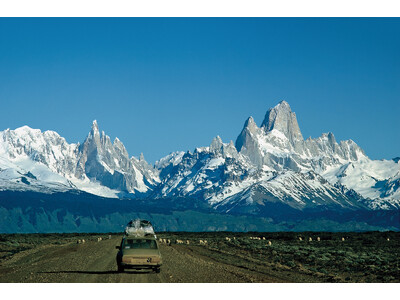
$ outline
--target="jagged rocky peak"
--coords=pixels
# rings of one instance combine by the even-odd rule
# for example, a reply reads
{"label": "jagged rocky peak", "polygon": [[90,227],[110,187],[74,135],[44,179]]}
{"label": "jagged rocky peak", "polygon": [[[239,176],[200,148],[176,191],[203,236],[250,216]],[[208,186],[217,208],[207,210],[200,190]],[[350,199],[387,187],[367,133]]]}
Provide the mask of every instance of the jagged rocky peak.
{"label": "jagged rocky peak", "polygon": [[299,141],[303,141],[303,137],[300,130],[297,120],[296,115],[291,109],[290,105],[284,100],[277,105],[273,108],[270,108],[267,112],[261,127],[267,133],[275,129],[283,133],[289,140],[293,144]]}
{"label": "jagged rocky peak", "polygon": [[98,125],[96,120],[94,120],[92,124],[92,126],[91,130],[90,135],[94,137],[95,139],[100,138],[100,134]]}
{"label": "jagged rocky peak", "polygon": [[249,132],[254,133],[255,133],[258,128],[258,127],[255,122],[252,116],[250,116],[246,121],[244,125],[244,129],[247,129]]}
{"label": "jagged rocky peak", "polygon": [[113,147],[116,152],[121,154],[122,155],[127,158],[129,157],[128,153],[125,147],[121,141],[116,137],[114,140]]}
{"label": "jagged rocky peak", "polygon": [[237,138],[236,141],[235,146],[237,151],[240,152],[243,146],[246,146],[247,141],[252,139],[254,135],[256,135],[259,130],[259,129],[254,120],[253,117],[250,116],[245,122],[244,126],[241,132]]}
{"label": "jagged rocky peak", "polygon": [[222,139],[218,136],[216,136],[212,141],[210,145],[210,151],[215,152],[220,152],[223,146],[223,144]]}
{"label": "jagged rocky peak", "polygon": [[93,120],[92,125],[92,131],[96,131],[99,132],[99,128],[98,125],[97,120]]}
{"label": "jagged rocky peak", "polygon": [[238,154],[238,153],[232,140],[230,143],[224,144],[220,136],[216,136],[212,141],[209,148],[210,152],[215,153],[213,154],[221,155],[224,157],[232,157],[236,158]]}
{"label": "jagged rocky peak", "polygon": [[157,174],[154,173],[153,167],[147,163],[142,154],[139,161],[136,157],[130,158],[126,149],[122,142],[117,137],[112,144],[109,137],[103,131],[100,136],[97,120],[93,121],[91,130],[85,141],[80,148],[79,157],[75,174],[76,178],[84,179],[86,175],[90,180],[94,180],[109,188],[119,190],[124,192],[133,193],[137,190],[144,193],[154,182],[158,180]]}

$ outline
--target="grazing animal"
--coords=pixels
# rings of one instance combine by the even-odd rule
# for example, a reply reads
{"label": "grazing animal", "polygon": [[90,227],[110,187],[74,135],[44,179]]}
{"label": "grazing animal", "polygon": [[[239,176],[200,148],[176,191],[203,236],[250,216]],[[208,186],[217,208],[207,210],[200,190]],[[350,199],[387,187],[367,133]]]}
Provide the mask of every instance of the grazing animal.
{"label": "grazing animal", "polygon": [[81,240],[77,240],[77,244],[81,244]]}
{"label": "grazing animal", "polygon": [[309,237],[309,242],[311,242],[312,241],[312,237]]}
{"label": "grazing animal", "polygon": [[299,241],[302,241],[303,240],[302,237],[299,237]]}
{"label": "grazing animal", "polygon": [[345,238],[343,236],[341,240],[344,241],[345,241]]}
{"label": "grazing animal", "polygon": [[272,242],[270,241],[268,241],[267,245],[270,246],[272,245]]}
{"label": "grazing animal", "polygon": [[82,239],[82,243],[85,243],[85,241],[86,240]]}
{"label": "grazing animal", "polygon": [[190,243],[189,239],[188,241],[187,239],[186,244],[189,245]]}
{"label": "grazing animal", "polygon": [[266,240],[266,238],[264,237],[261,239]]}
{"label": "grazing animal", "polygon": [[111,239],[111,235],[110,236],[109,234],[108,239]]}
{"label": "grazing animal", "polygon": [[225,239],[230,242],[231,240],[231,238],[227,237]]}
{"label": "grazing animal", "polygon": [[320,241],[321,240],[320,237],[317,237],[317,241]]}
{"label": "grazing animal", "polygon": [[390,238],[387,238],[387,241],[390,241]]}

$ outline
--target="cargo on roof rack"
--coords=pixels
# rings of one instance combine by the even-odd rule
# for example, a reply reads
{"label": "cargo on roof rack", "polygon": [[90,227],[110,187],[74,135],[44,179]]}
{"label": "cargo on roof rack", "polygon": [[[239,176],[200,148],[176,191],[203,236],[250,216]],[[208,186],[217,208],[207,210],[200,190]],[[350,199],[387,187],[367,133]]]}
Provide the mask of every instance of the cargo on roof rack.
{"label": "cargo on roof rack", "polygon": [[136,220],[131,220],[126,226],[124,234],[128,236],[137,236],[141,237],[149,235],[151,235],[155,237],[155,233],[152,224],[148,221],[147,220],[135,219]]}

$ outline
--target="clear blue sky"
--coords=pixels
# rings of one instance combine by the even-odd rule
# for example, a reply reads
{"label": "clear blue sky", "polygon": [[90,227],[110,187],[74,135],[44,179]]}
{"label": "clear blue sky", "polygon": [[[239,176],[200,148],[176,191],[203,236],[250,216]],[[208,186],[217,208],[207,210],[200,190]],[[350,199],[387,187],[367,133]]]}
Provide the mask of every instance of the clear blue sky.
{"label": "clear blue sky", "polygon": [[281,100],[286,99],[296,113],[304,138],[320,136],[324,132],[333,132],[337,140],[352,139],[362,147],[368,156],[374,159],[389,159],[400,155],[400,19],[334,19],[247,18],[195,19],[120,18],[95,19],[54,18],[50,19],[16,19],[0,18],[0,130],[26,125],[44,130],[55,130],[70,143],[82,142],[90,130],[92,120],[97,119],[100,128],[113,139],[117,137],[124,143],[130,155],[138,156],[142,151],[151,163],[173,151],[181,150],[185,151],[209,144],[214,136],[220,135],[224,142],[235,141],[247,117],[253,116],[259,126],[268,108],[275,106]]}

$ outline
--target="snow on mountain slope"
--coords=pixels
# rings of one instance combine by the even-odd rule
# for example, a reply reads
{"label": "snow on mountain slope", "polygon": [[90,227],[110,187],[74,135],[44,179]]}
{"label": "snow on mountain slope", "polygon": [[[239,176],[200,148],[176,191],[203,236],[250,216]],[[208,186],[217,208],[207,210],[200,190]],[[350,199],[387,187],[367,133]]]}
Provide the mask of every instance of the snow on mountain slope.
{"label": "snow on mountain slope", "polygon": [[[214,206],[217,210],[221,211],[238,213],[243,211],[262,214],[264,212],[268,212],[270,204],[278,204],[287,206],[287,209],[303,210],[304,209],[318,209],[322,210],[331,209],[350,209],[365,208],[362,203],[359,203],[357,198],[344,194],[338,187],[331,185],[322,177],[312,171],[304,173],[289,171],[284,172],[271,172],[266,174],[261,178],[252,182],[247,181],[247,184],[240,184],[233,183],[225,188],[220,194],[224,194],[226,189],[230,190],[235,188],[238,192],[223,198]],[[236,188],[241,185],[245,188]]]}
{"label": "snow on mountain slope", "polygon": [[[367,205],[371,208],[390,208],[399,207],[399,164],[393,161],[387,162],[371,161],[354,141],[350,140],[337,143],[332,133],[324,134],[318,138],[304,140],[295,115],[286,101],[282,101],[276,106],[268,110],[260,128],[257,126],[252,117],[248,118],[235,143],[224,144],[219,137],[215,138],[209,147],[197,148],[193,154],[189,152],[179,155],[178,163],[172,163],[174,155],[164,158],[159,166],[161,183],[157,197],[196,197],[207,201],[210,205],[219,209],[231,210],[231,206],[239,207],[244,210],[267,201],[284,203],[296,209],[327,206],[354,208]],[[341,172],[350,165],[356,169],[344,177]],[[256,193],[258,201],[252,201]]]}
{"label": "snow on mountain slope", "polygon": [[[0,174],[3,174],[1,188],[8,189],[35,190],[37,184],[52,186],[57,185],[57,191],[74,188],[105,197],[117,197],[121,193],[144,193],[154,186],[159,182],[158,171],[151,166],[145,161],[143,155],[139,160],[134,157],[129,158],[128,154],[123,144],[116,138],[113,144],[104,132],[100,135],[96,121],[94,121],[92,129],[83,144],[69,144],[55,132],[51,131],[42,132],[37,129],[32,129],[26,126],[13,130],[8,129],[0,133]],[[18,179],[17,173],[22,175],[29,172],[35,178],[25,179]],[[14,177],[7,179],[7,173],[12,173],[9,169],[15,170]],[[28,185],[25,181],[31,181]]]}
{"label": "snow on mountain slope", "polygon": [[[399,187],[400,169],[400,164],[392,160],[375,160],[364,159],[356,162],[350,162],[340,166],[335,166],[327,169],[322,174],[327,180],[333,184],[338,182],[348,188],[356,191],[365,197],[374,200],[386,200],[382,203],[383,205],[386,201],[391,204],[400,208],[400,191]],[[382,208],[378,201],[374,201],[370,204],[375,208],[381,207]]]}
{"label": "snow on mountain slope", "polygon": [[184,154],[179,164],[170,168],[166,176],[161,176],[162,182],[157,193],[159,198],[168,197],[199,198],[205,200],[213,207],[222,212],[249,213],[262,213],[266,203],[279,203],[290,208],[300,210],[307,208],[323,209],[329,207],[352,209],[364,207],[362,203],[358,202],[358,194],[347,195],[342,189],[331,184],[321,176],[312,171],[298,172],[292,170],[277,171],[267,166],[260,168],[254,165],[247,156],[237,152],[232,143],[226,144],[217,136],[208,147],[197,148],[193,154],[189,152]]}
{"label": "snow on mountain slope", "polygon": [[156,169],[161,170],[171,164],[174,166],[181,162],[182,158],[185,153],[186,152],[180,151],[176,152],[173,152],[157,161],[156,160],[155,167]]}
{"label": "snow on mountain slope", "polygon": [[64,177],[53,172],[49,168],[42,164],[35,163],[28,158],[24,158],[20,156],[14,163],[3,158],[0,158],[0,191],[6,190],[23,191],[34,191],[46,193],[62,192],[74,189],[74,185]]}
{"label": "snow on mountain slope", "polygon": [[391,189],[385,188],[385,183],[390,184],[400,171],[399,164],[393,161],[371,161],[360,147],[353,140],[343,141],[337,143],[332,133],[322,134],[320,138],[303,140],[295,115],[286,101],[282,101],[276,106],[268,111],[260,129],[251,117],[246,122],[243,129],[236,142],[237,149],[244,155],[248,156],[256,166],[267,166],[278,171],[291,170],[298,172],[313,171],[325,177],[332,184],[340,183],[348,188],[354,190],[366,198],[389,201],[393,204],[399,205],[400,195],[394,182]]}

